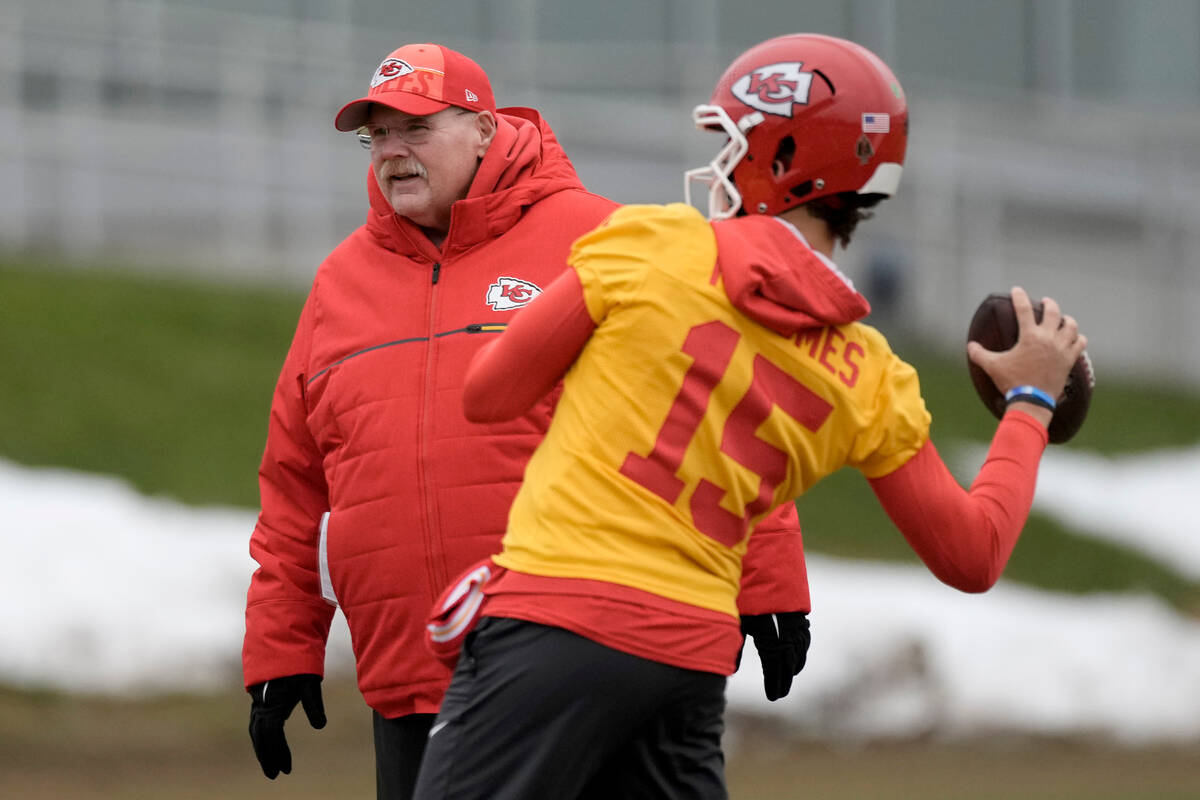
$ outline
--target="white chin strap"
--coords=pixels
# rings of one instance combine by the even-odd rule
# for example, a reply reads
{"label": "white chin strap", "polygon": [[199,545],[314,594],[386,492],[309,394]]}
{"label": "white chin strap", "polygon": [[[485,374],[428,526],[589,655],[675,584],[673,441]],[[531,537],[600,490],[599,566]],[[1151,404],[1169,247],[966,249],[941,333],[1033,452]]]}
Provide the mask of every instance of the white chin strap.
{"label": "white chin strap", "polygon": [[745,132],[764,119],[760,111],[745,115],[736,125],[721,106],[701,104],[695,107],[692,113],[694,123],[698,129],[709,130],[718,125],[730,138],[707,166],[685,170],[685,202],[691,204],[691,182],[699,181],[708,185],[708,216],[710,220],[726,219],[736,214],[741,207],[742,198],[731,178],[732,172],[749,150]]}

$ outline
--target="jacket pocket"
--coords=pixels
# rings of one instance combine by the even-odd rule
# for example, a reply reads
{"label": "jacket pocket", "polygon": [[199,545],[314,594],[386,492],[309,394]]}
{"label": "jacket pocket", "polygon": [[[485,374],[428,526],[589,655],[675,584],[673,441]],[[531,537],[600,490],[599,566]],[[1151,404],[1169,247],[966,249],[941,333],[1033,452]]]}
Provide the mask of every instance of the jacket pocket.
{"label": "jacket pocket", "polygon": [[328,543],[328,526],[331,512],[323,512],[319,527],[318,563],[322,598],[334,606],[338,606],[338,601],[332,585],[330,573],[327,549]]}

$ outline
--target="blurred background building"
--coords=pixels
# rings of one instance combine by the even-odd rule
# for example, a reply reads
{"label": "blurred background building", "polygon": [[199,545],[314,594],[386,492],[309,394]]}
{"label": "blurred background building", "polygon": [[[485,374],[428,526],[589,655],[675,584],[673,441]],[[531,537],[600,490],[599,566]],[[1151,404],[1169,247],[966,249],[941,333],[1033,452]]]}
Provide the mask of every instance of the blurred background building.
{"label": "blurred background building", "polygon": [[725,65],[745,47],[778,33],[808,31],[851,37],[880,53],[905,85],[911,108],[910,152],[900,193],[864,229],[842,265],[874,299],[887,328],[959,345],[971,310],[985,294],[1018,284],[1060,298],[1088,331],[1099,368],[1200,384],[1200,4],[1195,0],[977,0],[463,0],[6,0],[0,12],[0,250],[46,253],[83,264],[128,264],[306,286],[322,256],[365,218],[367,159],[352,135],[335,132],[331,118],[342,103],[362,94],[377,63],[400,43],[434,40],[470,54],[490,72],[500,105],[534,105],[548,119],[590,188],[625,203],[682,200],[682,170],[707,162],[720,142],[691,128],[690,108],[705,99]]}

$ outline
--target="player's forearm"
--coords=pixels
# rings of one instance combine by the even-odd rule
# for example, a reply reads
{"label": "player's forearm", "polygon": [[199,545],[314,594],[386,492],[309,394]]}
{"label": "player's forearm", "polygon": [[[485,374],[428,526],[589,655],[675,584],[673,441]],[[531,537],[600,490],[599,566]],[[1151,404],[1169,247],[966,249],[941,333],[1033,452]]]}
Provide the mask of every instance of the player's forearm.
{"label": "player's forearm", "polygon": [[749,540],[747,550],[743,558],[741,587],[737,602],[740,613],[744,615],[797,611],[810,612],[811,605],[801,531],[794,503],[788,502],[774,510],[756,526]]}
{"label": "player's forearm", "polygon": [[1000,424],[985,462],[969,491],[961,489],[929,441],[919,454],[892,474],[869,482],[886,511],[927,566],[941,580],[963,591],[978,592],[990,589],[1004,569],[1027,518],[1033,501],[1038,463],[1047,441],[1045,427],[1019,410],[1011,410]]}

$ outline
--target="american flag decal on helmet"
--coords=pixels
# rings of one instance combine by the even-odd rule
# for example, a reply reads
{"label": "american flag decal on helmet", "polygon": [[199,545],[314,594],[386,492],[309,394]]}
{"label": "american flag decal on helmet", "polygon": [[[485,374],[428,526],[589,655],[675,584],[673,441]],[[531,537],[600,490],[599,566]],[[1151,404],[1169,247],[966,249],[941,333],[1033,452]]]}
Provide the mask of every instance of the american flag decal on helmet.
{"label": "american flag decal on helmet", "polygon": [[867,133],[886,133],[890,132],[890,115],[886,113],[862,113],[862,132]]}

